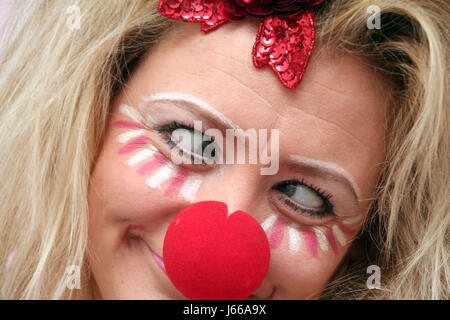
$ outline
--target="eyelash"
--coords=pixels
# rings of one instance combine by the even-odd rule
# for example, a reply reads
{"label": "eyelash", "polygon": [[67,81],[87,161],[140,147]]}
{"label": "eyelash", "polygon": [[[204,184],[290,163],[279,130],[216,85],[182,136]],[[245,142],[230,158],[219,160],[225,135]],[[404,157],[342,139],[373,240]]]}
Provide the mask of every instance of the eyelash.
{"label": "eyelash", "polygon": [[[166,142],[167,143],[171,150],[175,148],[181,150],[177,145],[177,144],[172,141],[170,133],[178,129],[182,129],[191,130],[194,132],[196,131],[192,126],[175,121],[172,121],[174,122],[164,125],[158,126],[153,128],[153,130],[157,131],[160,135]],[[194,153],[191,153],[191,160],[193,161],[196,156]],[[199,132],[203,137],[204,133],[203,132]],[[204,165],[203,162],[202,165]]]}
{"label": "eyelash", "polygon": [[[330,200],[332,197],[332,195],[324,191],[318,187],[307,183],[303,180],[292,179],[292,180],[283,181],[271,188],[283,194],[283,196],[278,198],[281,201],[295,212],[300,211],[304,214],[308,214],[310,216],[316,216],[321,218],[327,215],[335,215],[333,209],[333,205]],[[297,185],[301,185],[306,187],[317,194],[322,200],[324,204],[324,209],[319,211],[317,210],[307,209],[299,205],[294,201],[290,199],[287,195],[280,190],[279,189],[283,186],[289,185],[290,184]]]}
{"label": "eyelash", "polygon": [[176,121],[172,121],[174,122],[164,125],[158,126],[154,128],[153,129],[157,131],[171,146],[171,147],[175,147],[176,145],[171,139],[170,134],[169,136],[168,132],[172,132],[178,129],[185,129],[194,131],[194,128],[188,125],[182,124]]}

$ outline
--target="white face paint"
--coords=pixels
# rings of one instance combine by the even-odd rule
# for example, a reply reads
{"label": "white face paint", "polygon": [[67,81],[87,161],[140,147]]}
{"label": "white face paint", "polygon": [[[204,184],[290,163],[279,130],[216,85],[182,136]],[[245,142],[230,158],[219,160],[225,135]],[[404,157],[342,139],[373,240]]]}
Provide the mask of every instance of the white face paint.
{"label": "white face paint", "polygon": [[117,141],[122,144],[124,144],[134,139],[144,135],[145,131],[143,129],[140,129],[136,130],[130,130],[126,132],[123,133],[117,137]]}
{"label": "white face paint", "polygon": [[[193,148],[197,150],[197,154],[206,155],[202,147],[202,141],[212,141],[204,138],[214,136],[215,163],[222,164],[224,147],[223,143],[226,142],[226,164],[235,164],[234,144],[237,139],[237,164],[244,164],[246,157],[245,141],[249,140],[249,146],[248,155],[250,164],[257,164],[256,159],[259,159],[261,165],[271,165],[267,167],[260,168],[261,175],[273,175],[279,172],[279,129],[270,129],[270,149],[267,146],[268,133],[266,129],[254,129],[250,128],[244,131],[239,126],[235,124],[223,114],[207,103],[198,98],[187,94],[175,92],[168,92],[166,93],[159,93],[143,98],[144,104],[140,106],[141,113],[145,115],[147,122],[157,126],[158,122],[154,119],[160,117],[154,113],[151,115],[154,106],[159,102],[175,104],[181,102],[185,105],[200,110],[211,118],[220,123],[226,128],[226,137],[220,136],[222,131],[211,128],[207,129],[203,135],[196,135],[187,130],[181,129],[174,130],[172,134],[172,140],[180,141],[179,146],[181,150],[188,150]],[[195,132],[203,132],[201,124],[203,122],[193,120]],[[175,154],[171,158],[178,164],[184,160]],[[204,156],[203,159],[211,159],[211,157]],[[203,161],[199,158],[194,158],[196,160]],[[270,152],[270,157],[268,154],[268,149]]]}
{"label": "white face paint", "polygon": [[[272,249],[277,249],[280,243],[282,243],[286,232],[289,252],[292,254],[297,254],[302,250],[309,252],[312,257],[317,258],[317,249],[319,249],[325,253],[331,249],[336,255],[339,251],[338,244],[343,247],[353,240],[353,231],[342,224],[336,223],[330,227],[318,226],[311,227],[309,226],[301,226],[300,224],[293,222],[285,224],[284,219],[280,219],[278,215],[272,214],[261,223],[261,226],[268,235],[269,240],[270,239],[276,238],[277,247],[272,247]],[[274,228],[277,220],[279,224],[278,227]]]}
{"label": "white face paint", "polygon": [[[359,221],[363,216],[348,218],[344,222],[327,227],[321,226],[302,226],[296,222],[287,223],[276,214],[272,214],[260,225],[267,232],[274,249],[278,248],[286,237],[288,247],[290,254],[296,254],[303,250],[309,252],[313,257],[317,257],[317,249],[325,253],[330,251],[330,247],[337,253],[336,243],[342,247],[348,244],[351,230],[343,225],[350,225]],[[136,152],[127,160],[127,164],[132,167],[136,166],[147,167],[157,166],[156,170],[149,170],[149,174],[145,181],[147,186],[156,189],[161,189],[169,181],[173,182],[164,195],[177,195],[191,202],[195,202],[196,195],[202,183],[201,175],[194,174],[182,174],[182,183],[178,182],[178,186],[173,186],[180,177],[180,173],[177,169],[167,158],[161,163],[153,164],[156,154],[161,156],[153,145],[149,144]],[[179,93],[162,93],[153,95],[145,99],[146,103],[162,101],[181,101],[193,104],[227,126],[240,129],[222,114],[198,98]],[[319,168],[325,172],[339,176],[341,180],[345,180],[352,189],[357,198],[360,199],[361,192],[353,177],[345,170],[336,164],[295,155],[291,155],[292,161],[315,168]],[[295,201],[311,208],[320,207],[324,204],[320,197],[305,186],[298,186],[290,197]],[[121,133],[116,140],[124,145],[144,134],[146,130],[137,127]],[[130,106],[122,105],[119,111],[138,124],[148,112],[138,112]],[[183,135],[180,148],[192,149],[193,141],[192,133],[185,131]],[[147,170],[140,170],[146,174]],[[153,121],[152,115],[148,118]]]}
{"label": "white face paint", "polygon": [[151,145],[144,149],[143,149],[131,157],[127,162],[128,165],[132,167],[132,166],[136,166],[137,164],[141,163],[146,160],[150,159],[154,157],[157,151],[155,147]]}
{"label": "white face paint", "polygon": [[119,108],[119,112],[123,114],[129,118],[133,121],[140,124],[141,122],[142,124],[142,117],[137,110],[136,110],[132,107],[125,104],[121,104]]}
{"label": "white face paint", "polygon": [[347,181],[352,188],[359,202],[362,198],[360,189],[356,182],[355,178],[347,171],[335,163],[318,160],[298,155],[291,155],[290,158],[291,160],[300,164],[304,164],[314,168],[320,168],[331,173],[340,177]]}
{"label": "white face paint", "polygon": [[236,125],[229,119],[210,105],[196,97],[187,94],[174,92],[168,92],[166,93],[162,93],[154,94],[148,97],[144,97],[143,101],[150,104],[154,102],[163,101],[175,102],[180,101],[195,105],[200,109],[209,114],[220,122],[225,124],[227,127],[235,129],[242,129]]}
{"label": "white face paint", "polygon": [[145,184],[149,187],[155,189],[165,189],[164,195],[170,197],[179,196],[191,202],[195,202],[196,194],[202,183],[202,179],[200,175],[190,173],[184,169],[180,169],[170,162],[170,160],[158,152],[157,148],[151,144],[149,139],[145,136],[146,132],[142,127],[142,118],[138,112],[133,108],[127,105],[121,105],[119,111],[130,119],[133,122],[128,122],[125,127],[122,123],[116,126],[127,130],[118,135],[116,141],[125,145],[118,154],[133,154],[126,160],[126,164],[131,167],[137,167],[137,173],[146,177]]}

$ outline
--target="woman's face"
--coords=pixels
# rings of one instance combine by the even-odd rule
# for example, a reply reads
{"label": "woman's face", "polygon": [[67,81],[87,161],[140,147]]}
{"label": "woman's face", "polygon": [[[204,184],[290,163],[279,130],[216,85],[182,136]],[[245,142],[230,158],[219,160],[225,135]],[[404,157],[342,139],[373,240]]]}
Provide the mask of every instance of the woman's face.
{"label": "woman's face", "polygon": [[[301,299],[318,297],[348,252],[364,221],[384,159],[384,122],[387,96],[382,81],[360,59],[344,54],[315,52],[301,84],[294,91],[283,87],[270,68],[256,69],[252,62],[251,51],[258,28],[252,21],[228,24],[209,34],[203,35],[198,24],[187,24],[170,34],[154,48],[134,73],[114,103],[103,146],[93,172],[89,192],[90,223],[89,228],[90,262],[99,297],[110,299],[183,299],[164,272],[160,262],[165,234],[172,219],[185,207],[202,200],[214,200],[226,203],[230,212],[238,210],[246,211],[258,221],[266,232],[271,249],[270,267],[263,282],[250,298],[265,299]],[[186,164],[178,165],[172,162],[171,148],[179,148],[170,138],[175,128],[185,138],[192,137],[194,121],[201,121],[203,130],[217,129],[224,133],[231,128],[253,129],[256,133],[268,128],[267,145],[273,157],[278,155],[279,167],[275,174],[263,175],[259,169],[270,166],[258,163],[210,165]],[[182,140],[181,147],[194,153],[203,147]],[[274,129],[278,129],[280,143],[270,144],[270,139],[275,137]],[[232,149],[225,147],[224,154]]]}

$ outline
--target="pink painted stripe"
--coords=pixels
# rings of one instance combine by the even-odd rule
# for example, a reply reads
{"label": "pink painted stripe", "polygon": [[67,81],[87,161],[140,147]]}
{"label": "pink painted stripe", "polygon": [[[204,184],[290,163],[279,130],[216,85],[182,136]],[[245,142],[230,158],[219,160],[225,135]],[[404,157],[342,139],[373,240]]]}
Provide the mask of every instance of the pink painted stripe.
{"label": "pink painted stripe", "polygon": [[346,226],[342,224],[339,224],[339,228],[347,235],[349,236],[353,236],[355,233],[355,231]]}
{"label": "pink painted stripe", "polygon": [[165,196],[172,197],[173,197],[177,196],[183,184],[189,175],[189,173],[186,169],[182,168],[179,168],[175,176],[172,180],[171,183],[168,187],[165,192]]}
{"label": "pink painted stripe", "polygon": [[336,240],[333,232],[331,228],[330,227],[326,227],[326,236],[331,247],[335,254],[338,254],[338,248]]}
{"label": "pink painted stripe", "polygon": [[163,272],[167,274],[163,260],[159,255],[150,248],[151,253],[156,263],[161,269]]}
{"label": "pink painted stripe", "polygon": [[278,248],[281,244],[284,236],[285,224],[282,219],[278,218],[277,218],[272,229],[269,240],[269,244],[272,249],[274,249]]}
{"label": "pink painted stripe", "polygon": [[145,127],[140,124],[135,122],[125,121],[117,121],[114,123],[114,127],[119,128],[136,129],[145,129],[143,128]]}
{"label": "pink painted stripe", "polygon": [[306,246],[310,253],[312,257],[317,258],[318,256],[318,244],[315,232],[314,231],[311,227],[306,226],[302,226],[301,225],[300,230],[303,236]]}
{"label": "pink painted stripe", "polygon": [[153,159],[145,163],[138,169],[138,173],[141,175],[146,175],[162,166],[168,161],[167,158],[162,155],[156,155]]}
{"label": "pink painted stripe", "polygon": [[148,137],[142,136],[133,140],[127,144],[119,150],[119,154],[127,154],[132,152],[139,148],[145,147],[146,145],[150,143],[150,139]]}

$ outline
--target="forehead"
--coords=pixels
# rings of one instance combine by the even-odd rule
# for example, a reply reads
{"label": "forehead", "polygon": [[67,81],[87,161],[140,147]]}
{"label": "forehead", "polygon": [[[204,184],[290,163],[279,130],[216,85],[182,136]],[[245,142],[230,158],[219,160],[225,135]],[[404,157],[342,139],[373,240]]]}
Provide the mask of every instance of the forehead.
{"label": "forehead", "polygon": [[253,65],[251,53],[258,27],[253,21],[240,21],[236,23],[227,24],[206,35],[200,31],[200,25],[184,23],[180,28],[171,33],[151,50],[150,54],[129,83],[129,91],[136,91],[134,96],[148,95],[163,92],[180,92],[200,98],[215,108],[243,129],[254,128],[280,128],[280,151],[307,156],[326,161],[334,161],[347,166],[356,165],[363,171],[375,161],[382,161],[384,145],[384,121],[387,97],[387,91],[382,80],[360,58],[323,49],[314,52],[304,78],[297,88],[293,90],[284,87],[269,66],[257,70]]}

